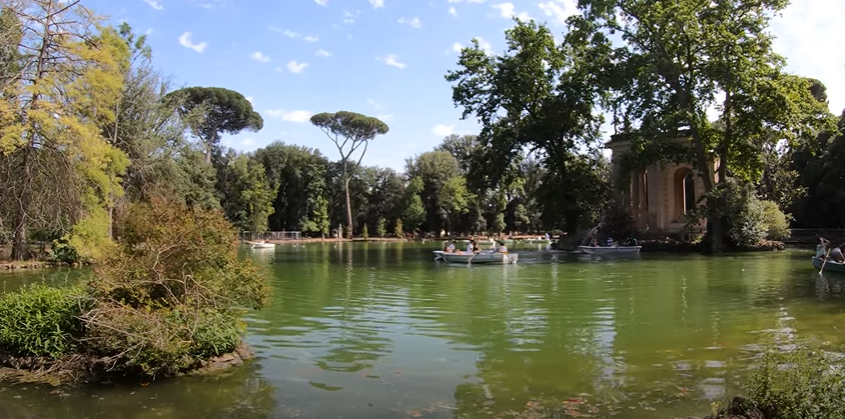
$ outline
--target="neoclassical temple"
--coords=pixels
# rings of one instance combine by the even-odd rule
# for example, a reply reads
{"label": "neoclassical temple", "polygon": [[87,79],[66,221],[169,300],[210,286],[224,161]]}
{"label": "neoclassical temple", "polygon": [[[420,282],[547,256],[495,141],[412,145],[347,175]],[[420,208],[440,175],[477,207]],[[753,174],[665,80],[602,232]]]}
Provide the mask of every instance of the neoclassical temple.
{"label": "neoclassical temple", "polygon": [[[624,179],[627,174],[631,181],[617,191],[617,198],[625,208],[629,209],[636,228],[643,232],[672,235],[684,232],[687,211],[691,210],[704,191],[703,182],[697,171],[691,165],[669,163],[652,165],[640,173],[622,173],[621,159],[631,148],[630,136],[624,134],[612,135],[611,140],[604,145],[613,152],[611,160],[615,179]],[[673,140],[679,143],[690,143],[689,137],[680,137]],[[702,220],[699,225],[701,232],[705,227],[706,223]],[[715,173],[715,164],[711,163],[710,174]]]}

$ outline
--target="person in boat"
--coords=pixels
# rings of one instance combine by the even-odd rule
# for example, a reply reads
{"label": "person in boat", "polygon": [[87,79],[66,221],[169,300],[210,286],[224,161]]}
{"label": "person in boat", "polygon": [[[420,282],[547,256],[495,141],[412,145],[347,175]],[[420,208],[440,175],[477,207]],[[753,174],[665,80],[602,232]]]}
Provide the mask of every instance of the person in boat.
{"label": "person in boat", "polygon": [[607,240],[607,247],[612,247],[617,244],[613,239],[609,237]]}
{"label": "person in boat", "polygon": [[827,248],[829,247],[830,241],[820,236],[819,237],[819,242],[816,247],[816,252],[815,257],[822,258],[824,258],[827,254]]}
{"label": "person in boat", "polygon": [[450,241],[446,247],[444,248],[444,252],[449,253],[455,253],[456,248],[455,245],[454,241]]}
{"label": "person in boat", "polygon": [[500,240],[497,244],[498,244],[498,247],[496,249],[496,253],[507,254],[508,254],[508,250],[506,246],[505,247],[505,242]]}
{"label": "person in boat", "polygon": [[831,248],[829,256],[829,260],[834,262],[841,263],[845,262],[845,242],[836,247]]}
{"label": "person in boat", "polygon": [[469,245],[467,249],[470,253],[478,254],[481,250],[478,245],[476,241],[474,239],[472,240],[471,240]]}
{"label": "person in boat", "polygon": [[599,247],[597,240],[597,239],[594,235],[591,239],[590,244],[591,247]]}

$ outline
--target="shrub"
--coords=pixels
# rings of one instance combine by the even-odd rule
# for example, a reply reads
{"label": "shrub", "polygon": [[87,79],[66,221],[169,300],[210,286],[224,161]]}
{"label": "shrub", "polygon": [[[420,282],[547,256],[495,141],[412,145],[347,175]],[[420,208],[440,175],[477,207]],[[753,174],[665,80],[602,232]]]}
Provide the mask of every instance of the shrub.
{"label": "shrub", "polygon": [[383,218],[379,218],[377,224],[377,233],[378,237],[385,237],[387,233],[386,222],[387,221]]}
{"label": "shrub", "polygon": [[79,317],[84,308],[82,296],[84,291],[79,287],[54,288],[41,284],[32,284],[17,291],[3,295],[0,300],[0,349],[16,356],[46,356],[56,359],[75,352],[79,346],[79,340],[82,336],[83,326]]}
{"label": "shrub", "polygon": [[362,229],[362,238],[366,241],[369,237],[368,227],[365,223]]}
{"label": "shrub", "polygon": [[845,417],[845,373],[842,369],[841,360],[837,360],[832,356],[821,351],[815,351],[803,345],[787,352],[770,350],[761,359],[751,375],[747,388],[749,395],[763,411],[777,412],[779,419],[821,419]]}
{"label": "shrub", "polygon": [[237,233],[219,211],[193,209],[172,201],[154,198],[150,204],[135,204],[116,225],[119,238],[117,251],[98,266],[95,272],[97,279],[89,284],[89,291],[96,304],[83,316],[88,331],[86,337],[92,352],[111,357],[125,366],[139,368],[141,372],[152,375],[172,373],[191,366],[204,358],[232,351],[241,340],[243,329],[237,314],[242,307],[261,308],[266,302],[269,292],[267,280],[262,271],[248,260],[239,260],[236,249]]}
{"label": "shrub", "polygon": [[762,208],[762,214],[763,222],[767,230],[766,238],[770,240],[781,240],[790,237],[789,224],[789,216],[783,213],[775,202],[766,200],[761,200],[760,204]]}
{"label": "shrub", "polygon": [[401,218],[397,219],[395,224],[394,233],[398,239],[404,237],[404,231],[403,222]]}

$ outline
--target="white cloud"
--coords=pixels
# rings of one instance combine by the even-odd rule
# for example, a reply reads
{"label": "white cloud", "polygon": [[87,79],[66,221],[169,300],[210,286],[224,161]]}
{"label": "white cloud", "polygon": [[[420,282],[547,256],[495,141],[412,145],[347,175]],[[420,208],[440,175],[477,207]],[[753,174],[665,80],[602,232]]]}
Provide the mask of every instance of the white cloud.
{"label": "white cloud", "polygon": [[249,147],[257,145],[256,141],[252,138],[246,138],[241,141],[241,145]]}
{"label": "white cloud", "polygon": [[456,43],[453,44],[452,49],[455,52],[461,52],[461,50],[465,47],[461,44],[456,42]]}
{"label": "white cloud", "polygon": [[260,51],[256,51],[250,55],[251,58],[259,62],[265,63],[270,61],[270,57],[269,57],[265,55],[261,52]]}
{"label": "white cloud", "polygon": [[486,1],[484,0],[448,0],[449,3],[457,3],[461,2],[474,3],[479,3],[477,4],[483,3]]}
{"label": "white cloud", "polygon": [[163,10],[163,4],[156,0],[142,0],[151,7],[156,10]]}
{"label": "white cloud", "polygon": [[435,125],[432,131],[435,135],[439,136],[444,137],[448,136],[454,133],[454,127],[453,125],[449,125],[437,124],[439,125]]}
{"label": "white cloud", "polygon": [[384,122],[388,122],[394,119],[394,115],[390,114],[379,114],[381,115],[376,115],[376,117]]}
{"label": "white cloud", "polygon": [[448,11],[452,16],[457,17],[458,15],[456,10],[455,7],[450,7]]}
{"label": "white cloud", "polygon": [[372,106],[374,110],[378,111],[382,111],[385,110],[384,106],[380,103],[373,99],[368,99],[367,102],[370,106]]}
{"label": "white cloud", "polygon": [[845,17],[845,3],[840,0],[803,0],[791,3],[783,12],[781,17],[775,17],[772,22],[771,30],[776,37],[773,47],[775,51],[787,58],[787,71],[802,76],[816,78],[826,85],[831,112],[839,116],[845,106],[845,78],[842,71],[845,66],[845,49],[841,48],[839,37],[830,35],[841,32],[842,21]]}
{"label": "white cloud", "polygon": [[538,4],[539,8],[543,11],[545,15],[551,17],[554,23],[561,25],[566,25],[566,19],[579,13],[576,0],[554,0]]}
{"label": "white cloud", "polygon": [[507,18],[511,18],[516,17],[519,19],[524,21],[531,20],[531,17],[525,12],[515,13],[515,6],[509,2],[504,3],[499,3],[492,6],[494,8],[498,9],[501,17]]}
{"label": "white cloud", "polygon": [[303,71],[309,64],[304,62],[302,63],[292,60],[293,61],[289,61],[286,65],[286,68],[292,73],[302,73]]}
{"label": "white cloud", "polygon": [[332,55],[333,54],[323,49],[319,49],[315,54],[316,56],[325,57],[331,57]]}
{"label": "white cloud", "polygon": [[247,96],[244,98],[252,104],[253,102],[253,97],[251,96]]}
{"label": "white cloud", "polygon": [[315,2],[316,3],[321,6],[326,6],[328,4],[328,0],[314,0]]}
{"label": "white cloud", "polygon": [[301,123],[308,122],[313,113],[309,111],[301,110],[287,111],[283,109],[272,109],[266,111],[266,114],[270,116],[275,118],[279,118],[285,121]]}
{"label": "white cloud", "polygon": [[[473,38],[478,41],[480,49],[487,54],[492,54],[492,47],[490,43],[484,39],[480,37]],[[461,43],[455,42],[452,46],[452,52],[460,53],[465,46]]]}
{"label": "white cloud", "polygon": [[421,20],[417,17],[415,17],[411,19],[407,19],[403,17],[397,20],[398,23],[403,24],[407,24],[412,27],[418,29],[422,27]]}
{"label": "white cloud", "polygon": [[290,38],[295,39],[301,39],[307,42],[318,42],[319,38],[309,35],[303,35],[302,33],[293,31],[288,29],[284,29],[272,26],[269,29],[272,31],[280,33]]}
{"label": "white cloud", "polygon": [[368,0],[371,5],[375,8],[383,8],[384,6],[384,0]]}
{"label": "white cloud", "polygon": [[204,51],[208,46],[207,42],[203,42],[195,43],[192,40],[192,34],[189,32],[184,32],[178,39],[180,45],[186,48],[191,49],[199,53],[205,52]]}
{"label": "white cloud", "polygon": [[398,61],[398,57],[396,55],[390,54],[384,57],[377,57],[376,59],[390,66],[393,66],[401,69],[406,67],[406,64]]}

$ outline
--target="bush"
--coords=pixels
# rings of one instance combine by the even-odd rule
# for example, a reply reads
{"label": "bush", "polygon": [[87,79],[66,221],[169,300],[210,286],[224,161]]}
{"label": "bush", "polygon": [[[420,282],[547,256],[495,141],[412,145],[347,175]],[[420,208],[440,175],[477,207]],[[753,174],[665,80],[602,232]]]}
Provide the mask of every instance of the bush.
{"label": "bush", "polygon": [[783,213],[775,202],[766,200],[760,201],[762,211],[763,223],[767,229],[766,238],[770,240],[782,240],[788,238],[790,235],[789,224],[789,216]]}
{"label": "bush", "polygon": [[401,218],[397,219],[395,224],[394,233],[395,234],[397,238],[403,238],[404,236],[404,231],[403,222]]}
{"label": "bush", "polygon": [[383,218],[379,218],[378,222],[377,223],[377,235],[382,238],[386,237],[387,231],[386,224],[386,220]]}
{"label": "bush", "polygon": [[765,239],[776,240],[788,237],[789,233],[788,217],[778,208],[776,203],[758,199],[754,187],[731,179],[723,183],[707,197],[708,202],[721,202],[721,206],[717,208],[708,207],[697,211],[693,214],[693,218],[698,219],[705,217],[710,213],[723,217],[725,229],[726,244],[738,247],[759,245],[761,241]]}
{"label": "bush", "polygon": [[33,284],[14,292],[3,295],[0,300],[0,349],[13,355],[22,357],[35,356],[45,356],[57,359],[77,351],[84,328],[79,317],[84,310],[81,287],[55,288],[40,284]]}
{"label": "bush", "polygon": [[220,212],[189,208],[171,201],[155,199],[150,204],[135,204],[117,224],[118,250],[95,270],[97,280],[89,283],[89,292],[95,304],[83,317],[87,328],[86,339],[93,354],[111,357],[124,366],[136,368],[147,375],[170,374],[192,366],[206,358],[232,351],[240,341],[244,330],[238,315],[242,307],[260,308],[265,305],[269,292],[266,276],[249,260],[239,260],[236,249],[237,233]]}
{"label": "bush", "polygon": [[754,369],[747,386],[749,395],[763,411],[776,412],[781,419],[821,419],[845,417],[845,373],[842,369],[841,362],[825,352],[811,350],[803,345],[796,349],[785,352],[771,350],[766,353]]}
{"label": "bush", "polygon": [[366,241],[369,237],[368,227],[365,223],[362,229],[362,238]]}

